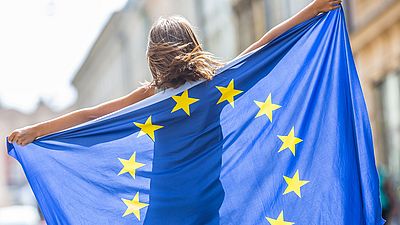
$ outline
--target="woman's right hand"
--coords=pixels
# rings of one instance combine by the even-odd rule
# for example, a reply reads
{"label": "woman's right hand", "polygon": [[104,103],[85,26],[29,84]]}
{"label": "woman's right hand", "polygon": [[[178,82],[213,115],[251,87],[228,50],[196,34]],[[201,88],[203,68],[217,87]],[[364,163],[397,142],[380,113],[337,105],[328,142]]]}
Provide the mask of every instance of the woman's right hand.
{"label": "woman's right hand", "polygon": [[314,8],[315,12],[316,15],[320,13],[327,12],[334,9],[338,8],[341,6],[342,0],[314,0],[311,4],[312,7]]}
{"label": "woman's right hand", "polygon": [[38,136],[38,134],[34,126],[28,126],[26,127],[14,130],[8,137],[8,142],[13,143],[13,142],[18,144],[22,146],[24,146],[30,143],[35,140]]}

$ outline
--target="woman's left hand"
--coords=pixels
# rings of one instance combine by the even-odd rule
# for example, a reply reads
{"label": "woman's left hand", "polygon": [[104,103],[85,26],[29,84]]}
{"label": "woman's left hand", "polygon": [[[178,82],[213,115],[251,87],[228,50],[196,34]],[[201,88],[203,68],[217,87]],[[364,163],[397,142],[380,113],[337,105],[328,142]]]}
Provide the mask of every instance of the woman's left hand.
{"label": "woman's left hand", "polygon": [[11,143],[16,143],[19,145],[24,146],[30,143],[36,139],[38,137],[37,132],[33,126],[28,126],[26,127],[14,130],[8,137],[8,142]]}
{"label": "woman's left hand", "polygon": [[312,3],[312,7],[313,7],[316,13],[317,14],[325,12],[327,12],[334,9],[339,8],[342,1],[343,0],[314,0]]}

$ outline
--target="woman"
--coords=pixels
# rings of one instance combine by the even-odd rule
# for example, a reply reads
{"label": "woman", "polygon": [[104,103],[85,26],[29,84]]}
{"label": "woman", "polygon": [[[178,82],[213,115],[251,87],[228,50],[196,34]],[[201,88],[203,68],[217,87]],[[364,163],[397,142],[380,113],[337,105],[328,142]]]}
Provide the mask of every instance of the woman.
{"label": "woman", "polygon": [[[77,125],[113,112],[142,100],[155,94],[160,90],[168,88],[176,88],[188,81],[195,81],[203,79],[208,80],[212,79],[217,69],[223,65],[223,64],[214,59],[211,54],[203,50],[189,22],[181,17],[171,17],[166,19],[160,18],[151,28],[148,41],[147,57],[151,73],[153,77],[153,81],[138,88],[127,95],[92,107],[85,108],[68,113],[57,118],[15,130],[9,136],[8,141],[11,143],[16,143],[23,146],[30,143],[38,137],[62,130]],[[269,42],[292,27],[317,15],[340,7],[341,0],[314,0],[297,14],[268,31],[265,35],[242,52],[239,57]]]}

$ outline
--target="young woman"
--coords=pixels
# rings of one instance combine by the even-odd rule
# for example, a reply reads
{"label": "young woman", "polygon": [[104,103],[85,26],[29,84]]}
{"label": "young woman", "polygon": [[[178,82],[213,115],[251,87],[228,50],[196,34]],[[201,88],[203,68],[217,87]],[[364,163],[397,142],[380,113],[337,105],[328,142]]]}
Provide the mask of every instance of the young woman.
{"label": "young woman", "polygon": [[[214,59],[211,54],[203,50],[189,22],[181,17],[171,17],[169,18],[160,18],[151,28],[148,41],[147,56],[150,70],[153,77],[153,81],[138,88],[125,96],[91,107],[80,109],[50,120],[15,130],[9,135],[8,142],[23,145],[30,143],[38,137],[62,130],[88,121],[97,118],[135,103],[153,95],[162,89],[171,88],[176,88],[188,81],[194,81],[202,79],[211,80],[217,68],[222,66],[223,64]],[[241,56],[269,42],[292,27],[321,13],[329,11],[340,7],[341,0],[315,0],[295,15],[267,32],[263,37],[244,50],[239,56]]]}

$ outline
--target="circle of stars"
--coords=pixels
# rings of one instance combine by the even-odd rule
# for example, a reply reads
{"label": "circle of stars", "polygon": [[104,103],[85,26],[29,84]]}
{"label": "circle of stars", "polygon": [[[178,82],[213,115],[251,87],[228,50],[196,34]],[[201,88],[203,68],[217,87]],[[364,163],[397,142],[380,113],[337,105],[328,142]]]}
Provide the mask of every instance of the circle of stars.
{"label": "circle of stars", "polygon": [[[191,106],[200,100],[200,99],[189,97],[189,91],[185,90],[180,95],[176,95],[171,97],[175,101],[175,105],[170,112],[174,113],[181,110],[188,116],[191,116]],[[259,110],[255,116],[256,119],[265,116],[272,124],[274,111],[279,109],[283,106],[273,103],[271,92],[267,97],[265,101],[254,101]],[[282,195],[290,194],[292,192],[301,198],[301,188],[310,182],[310,181],[300,179],[300,175],[297,169],[295,173],[292,177],[287,176],[283,176],[283,180],[285,181],[287,186]],[[235,89],[234,79],[232,79],[227,86],[215,86],[221,95],[217,102],[219,104],[226,101],[234,108],[235,97],[241,94],[244,91]],[[303,141],[301,138],[295,136],[295,129],[293,126],[287,135],[276,135],[282,142],[280,147],[278,153],[287,149],[291,152],[293,156],[296,156],[296,145]],[[123,217],[134,214],[140,222],[140,210],[148,206],[150,204],[139,201],[139,192],[136,192],[132,200],[121,198],[127,208],[123,215]],[[152,118],[150,115],[144,123],[134,122],[134,125],[140,129],[137,137],[148,136],[155,143],[155,132],[165,126],[153,124]],[[146,165],[136,161],[136,153],[135,151],[129,159],[118,159],[123,166],[118,175],[129,173],[134,180],[135,178],[136,170]],[[274,225],[293,225],[294,222],[285,221],[284,215],[284,211],[282,210],[276,219],[269,217],[265,217],[269,224]]]}

